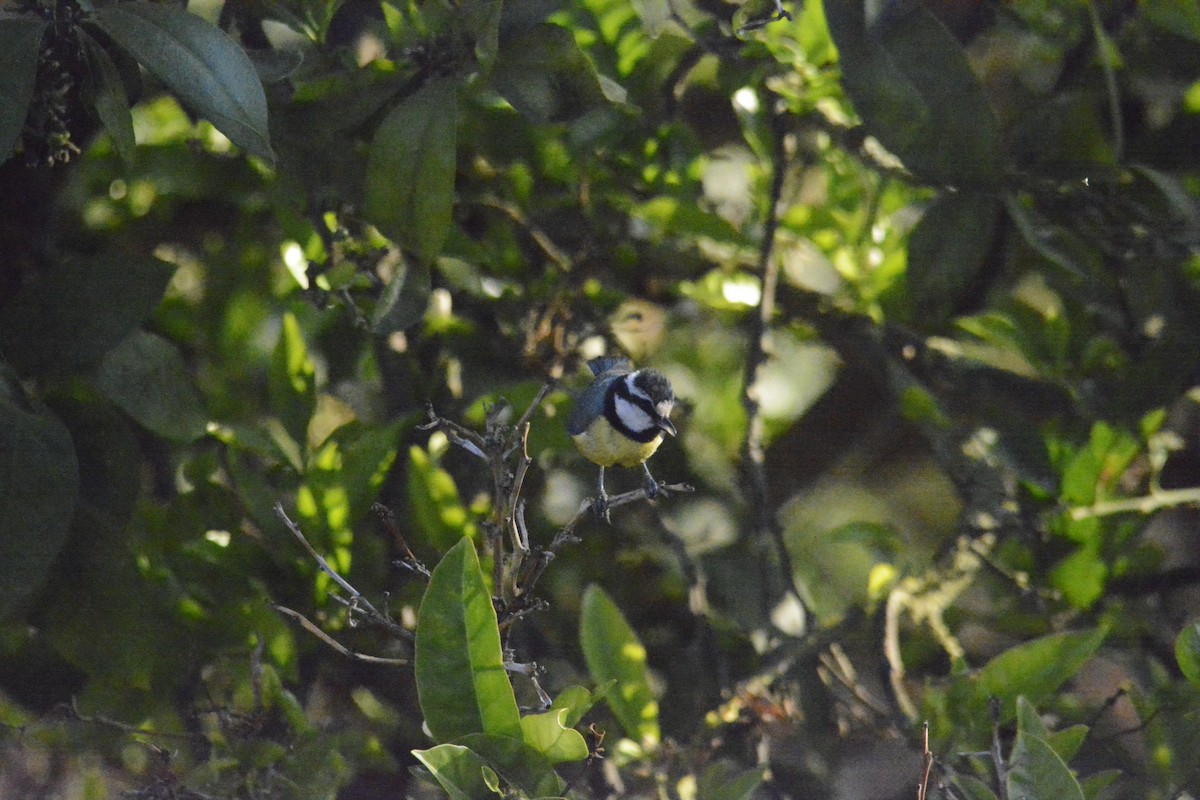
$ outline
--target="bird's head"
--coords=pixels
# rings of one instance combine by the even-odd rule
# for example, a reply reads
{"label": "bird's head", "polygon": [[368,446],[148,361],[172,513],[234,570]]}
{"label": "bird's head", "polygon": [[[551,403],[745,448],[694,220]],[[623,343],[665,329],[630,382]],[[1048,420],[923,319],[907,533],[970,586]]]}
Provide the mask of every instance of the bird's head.
{"label": "bird's head", "polygon": [[673,409],[675,397],[668,379],[661,373],[652,369],[640,369],[623,377],[625,391],[617,395],[617,412],[628,429],[636,431],[654,430],[674,436],[678,432],[669,417]]}

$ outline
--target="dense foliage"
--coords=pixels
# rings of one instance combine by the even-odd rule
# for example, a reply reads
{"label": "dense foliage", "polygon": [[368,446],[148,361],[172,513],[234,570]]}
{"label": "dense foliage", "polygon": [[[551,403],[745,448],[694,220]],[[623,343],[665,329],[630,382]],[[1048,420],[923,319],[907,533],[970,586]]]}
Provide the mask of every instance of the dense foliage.
{"label": "dense foliage", "polygon": [[[0,408],[0,795],[5,797],[270,798],[494,797],[1179,798],[1200,792],[1200,162],[1200,10],[1176,0],[808,1],[799,6],[702,0],[286,0],[179,5],[138,1],[17,0],[0,8]],[[665,372],[679,397],[678,430],[651,462],[671,493],[649,502],[636,471],[610,471],[611,527],[587,509],[596,471],[573,450],[562,423],[592,356],[622,353]]]}

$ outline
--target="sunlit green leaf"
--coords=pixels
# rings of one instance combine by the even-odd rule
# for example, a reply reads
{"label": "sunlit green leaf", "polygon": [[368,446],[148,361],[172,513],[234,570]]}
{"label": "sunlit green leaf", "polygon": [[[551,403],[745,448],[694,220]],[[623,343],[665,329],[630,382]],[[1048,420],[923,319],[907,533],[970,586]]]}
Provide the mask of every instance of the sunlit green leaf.
{"label": "sunlit green leaf", "polygon": [[589,670],[597,683],[614,679],[617,683],[607,695],[607,701],[627,735],[648,747],[655,747],[661,739],[658,718],[658,706],[647,680],[645,648],[615,604],[598,585],[588,585],[583,597],[580,625],[580,641]]}
{"label": "sunlit green leaf", "polygon": [[496,616],[471,540],[464,538],[449,551],[434,569],[419,610],[415,650],[415,672],[419,703],[429,729],[438,742],[447,742],[474,733],[521,738],[522,732],[515,697],[504,667]]}
{"label": "sunlit green leaf", "polygon": [[441,744],[429,749],[412,751],[414,756],[424,764],[452,800],[480,800],[492,794],[483,779],[483,769],[487,767],[487,762],[480,756],[464,746],[452,744]]}
{"label": "sunlit green leaf", "polygon": [[450,232],[453,201],[458,115],[458,86],[452,79],[435,79],[396,105],[380,125],[372,142],[367,168],[365,204],[367,216],[385,233],[427,265],[439,254]]}
{"label": "sunlit green leaf", "polygon": [[166,264],[154,258],[109,252],[70,258],[46,270],[37,281],[29,283],[16,298],[0,309],[0,350],[21,373],[64,372],[84,369],[97,363],[108,350],[126,338],[158,305],[172,273]]}
{"label": "sunlit green leaf", "polygon": [[272,407],[293,440],[302,446],[307,440],[308,427],[316,405],[315,371],[297,319],[293,314],[287,313],[282,316],[280,335],[272,355],[269,386]]}
{"label": "sunlit green leaf", "polygon": [[521,725],[525,743],[540,753],[552,763],[586,760],[589,753],[586,741],[580,733],[564,723],[569,714],[565,708],[521,717]]}
{"label": "sunlit green leaf", "polygon": [[408,478],[408,498],[416,522],[428,543],[439,550],[448,549],[464,537],[473,537],[476,531],[468,511],[461,500],[457,487],[452,476],[434,463],[428,452],[414,445],[409,451]]}
{"label": "sunlit green leaf", "polygon": [[105,355],[96,374],[95,382],[100,391],[144,427],[168,439],[185,442],[204,436],[208,418],[182,357],[174,345],[158,336],[142,331],[137,331]]}
{"label": "sunlit green leaf", "polygon": [[48,23],[42,18],[31,15],[0,15],[0,164],[7,160],[18,140],[25,122],[27,111],[34,93],[39,51],[43,34]]}
{"label": "sunlit green leaf", "polygon": [[460,742],[487,759],[489,767],[505,781],[529,798],[546,798],[562,796],[563,783],[547,758],[520,738],[482,734],[472,734],[462,738]]}
{"label": "sunlit green leaf", "polygon": [[52,414],[34,404],[25,394],[16,378],[6,366],[0,364],[0,475],[5,476],[0,482],[0,543],[0,618],[6,617],[15,605],[38,589],[67,537],[79,488],[78,466],[72,439],[66,427]]}
{"label": "sunlit green leaf", "polygon": [[104,5],[98,9],[93,19],[108,36],[172,89],[182,101],[208,120],[237,146],[270,162],[275,161],[268,135],[268,118],[265,94],[255,69],[243,50],[217,27],[180,7],[139,2]]}

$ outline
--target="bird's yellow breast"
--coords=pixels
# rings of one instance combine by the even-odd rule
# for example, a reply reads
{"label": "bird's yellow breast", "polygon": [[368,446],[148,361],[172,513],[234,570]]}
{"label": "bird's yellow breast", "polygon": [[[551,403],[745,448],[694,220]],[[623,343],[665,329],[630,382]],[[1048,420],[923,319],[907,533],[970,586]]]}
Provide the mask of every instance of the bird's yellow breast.
{"label": "bird's yellow breast", "polygon": [[571,437],[581,453],[590,461],[602,467],[617,465],[625,467],[635,467],[646,461],[658,448],[662,441],[661,434],[648,442],[638,442],[627,437],[615,429],[603,416],[598,416],[582,433]]}

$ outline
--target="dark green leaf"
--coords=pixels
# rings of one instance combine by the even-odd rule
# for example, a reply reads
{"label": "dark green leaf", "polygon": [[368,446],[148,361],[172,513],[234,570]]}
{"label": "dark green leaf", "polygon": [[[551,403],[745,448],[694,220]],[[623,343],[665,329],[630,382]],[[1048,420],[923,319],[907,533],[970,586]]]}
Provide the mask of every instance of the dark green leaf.
{"label": "dark green leaf", "polygon": [[959,774],[951,776],[949,783],[954,786],[964,800],[996,800],[996,793],[983,782],[971,776]]}
{"label": "dark green leaf", "polygon": [[750,800],[764,781],[764,767],[752,767],[748,769],[741,769],[726,761],[719,761],[710,765],[699,778],[697,789],[697,796],[709,800]]}
{"label": "dark green leaf", "polygon": [[1200,622],[1191,622],[1183,629],[1177,638],[1175,644],[1175,655],[1181,671],[1187,680],[1196,685],[1200,685]]}
{"label": "dark green leaf", "polygon": [[33,404],[25,395],[16,377],[7,367],[0,365],[0,476],[0,577],[0,618],[6,617],[18,603],[39,587],[67,537],[79,489],[78,467],[72,439],[67,429],[58,418]]}
{"label": "dark green leaf", "polygon": [[35,16],[26,16],[0,15],[0,163],[6,161],[11,154],[20,136],[34,91],[40,46],[47,21]]}
{"label": "dark green leaf", "polygon": [[1007,786],[1008,797],[1026,800],[1084,800],[1083,791],[1071,771],[1045,740],[1035,735],[1019,732],[1009,763]]}
{"label": "dark green leaf", "polygon": [[554,771],[553,766],[543,755],[519,738],[480,734],[473,734],[463,738],[460,742],[485,758],[492,769],[509,784],[519,789],[522,796],[534,798],[548,798],[561,796],[564,784]]}
{"label": "dark green leaf", "polygon": [[431,275],[427,264],[409,262],[391,278],[372,314],[372,331],[378,335],[385,336],[393,332],[407,330],[422,319],[428,307],[431,290]]}
{"label": "dark green leaf", "polygon": [[1073,676],[1101,644],[1106,634],[1105,630],[1097,629],[1092,631],[1052,634],[1009,649],[993,659],[981,669],[976,677],[978,690],[983,697],[996,697],[1010,718],[1018,695],[1026,695],[1034,704],[1052,695],[1059,687]]}
{"label": "dark green leaf", "polygon": [[617,685],[608,692],[606,699],[627,735],[645,746],[654,747],[660,740],[658,706],[647,680],[645,648],[615,604],[598,585],[588,586],[583,598],[580,625],[581,644],[590,673],[598,683],[615,679]]}
{"label": "dark green leaf", "polygon": [[1178,36],[1200,43],[1200,7],[1196,3],[1185,0],[1144,0],[1139,5],[1142,12],[1153,24]]}
{"label": "dark green leaf", "polygon": [[316,405],[315,369],[308,355],[308,351],[298,322],[293,314],[287,313],[283,316],[279,339],[272,356],[269,385],[272,410],[277,414],[291,438],[302,447],[306,445],[308,427]]}
{"label": "dark green leaf", "polygon": [[479,800],[492,794],[483,780],[483,770],[488,766],[486,761],[467,747],[453,744],[442,744],[425,750],[414,750],[413,755],[425,765],[452,800]]}
{"label": "dark green leaf", "polygon": [[1082,281],[1098,273],[1098,256],[1094,249],[1089,247],[1068,230],[1047,221],[1031,207],[1024,204],[1019,198],[1008,196],[1005,200],[1006,209],[1022,238],[1035,252],[1061,271],[1063,275],[1073,282]]}
{"label": "dark green leaf", "polygon": [[[844,87],[868,130],[918,176],[935,182],[963,186],[995,183],[1000,175],[1001,155],[997,122],[983,90],[953,35],[920,3],[865,4],[862,0],[846,0],[824,4],[830,33],[838,49]],[[869,19],[863,5],[871,5],[876,14]]]}
{"label": "dark green leaf", "polygon": [[101,123],[112,139],[114,148],[126,164],[131,164],[134,158],[136,143],[129,103],[119,71],[102,45],[84,31],[79,31],[86,55],[90,74],[87,82],[88,94]]}
{"label": "dark green leaf", "polygon": [[94,16],[95,22],[108,36],[172,89],[185,104],[207,119],[237,146],[272,163],[274,159],[268,136],[268,118],[265,94],[253,65],[243,50],[218,28],[180,7],[139,2],[131,2],[104,6]]}
{"label": "dark green leaf", "polygon": [[366,214],[380,229],[427,265],[439,254],[450,232],[454,187],[458,109],[458,85],[450,79],[436,79],[395,106],[380,125],[372,142],[366,177]]}
{"label": "dark green leaf", "polygon": [[0,310],[0,350],[22,374],[77,371],[95,365],[107,351],[125,339],[158,305],[173,272],[165,263],[154,258],[108,252],[70,258],[49,269],[24,288],[14,300]]}
{"label": "dark green leaf", "polygon": [[579,47],[572,33],[564,27],[549,23],[542,23],[500,42],[500,53],[492,77],[493,86],[517,111],[534,123],[560,122],[578,119],[594,109],[609,104],[612,95],[602,83],[595,69]]}
{"label": "dark green leaf", "polygon": [[950,316],[976,287],[993,240],[1000,207],[1000,201],[993,195],[969,192],[942,194],[928,209],[911,236],[908,251],[907,284],[912,312],[915,318],[936,325]]}
{"label": "dark green leaf", "polygon": [[496,615],[471,540],[464,538],[445,555],[433,572],[420,607],[415,647],[415,673],[419,703],[435,741],[448,742],[473,733],[521,738],[520,718],[512,688],[504,668]]}
{"label": "dark green leaf", "polygon": [[137,331],[108,353],[102,361],[94,380],[100,391],[145,428],[168,439],[183,442],[192,441],[204,435],[208,420],[203,404],[179,352],[173,344],[155,335],[141,331]]}

